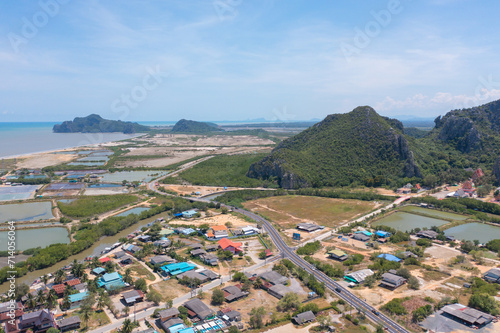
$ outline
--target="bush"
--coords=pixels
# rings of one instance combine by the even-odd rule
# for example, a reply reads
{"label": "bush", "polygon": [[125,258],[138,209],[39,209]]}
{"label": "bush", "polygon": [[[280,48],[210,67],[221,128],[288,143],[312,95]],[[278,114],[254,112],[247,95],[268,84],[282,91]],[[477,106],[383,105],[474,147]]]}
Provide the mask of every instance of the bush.
{"label": "bush", "polygon": [[320,241],[315,241],[306,244],[303,246],[298,248],[296,252],[297,254],[302,255],[311,255],[315,253],[321,248],[321,244]]}
{"label": "bush", "polygon": [[381,308],[392,314],[398,315],[402,315],[407,314],[407,310],[403,307],[402,303],[405,299],[395,298],[387,303]]}
{"label": "bush", "polygon": [[77,218],[82,217],[88,217],[106,212],[128,204],[136,202],[138,199],[135,195],[122,194],[118,195],[105,195],[86,197],[81,198],[69,203],[64,203],[60,201],[57,202],[58,207],[64,215]]}

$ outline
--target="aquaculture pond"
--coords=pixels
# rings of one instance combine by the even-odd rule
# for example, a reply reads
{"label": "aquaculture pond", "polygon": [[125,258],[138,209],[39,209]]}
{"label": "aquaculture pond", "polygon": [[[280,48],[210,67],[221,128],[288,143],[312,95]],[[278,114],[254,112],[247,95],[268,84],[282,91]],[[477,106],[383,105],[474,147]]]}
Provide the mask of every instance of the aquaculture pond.
{"label": "aquaculture pond", "polygon": [[102,176],[102,182],[120,183],[124,180],[130,182],[136,181],[141,182],[148,182],[155,178],[168,174],[168,171],[119,171],[121,172],[107,173]]}
{"label": "aquaculture pond", "polygon": [[12,204],[0,205],[0,222],[13,221],[26,221],[39,220],[50,219],[54,218],[52,211],[52,207],[51,202],[47,201],[43,202],[35,202],[16,204]]}
{"label": "aquaculture pond", "polygon": [[402,208],[399,210],[406,212],[428,215],[439,219],[456,220],[460,221],[468,219],[468,216],[453,213],[440,211],[438,210],[409,205]]}
{"label": "aquaculture pond", "polygon": [[485,243],[491,240],[496,239],[500,239],[500,227],[487,224],[479,223],[468,223],[464,224],[450,228],[444,231],[446,236],[454,236],[458,240],[478,240],[482,243]]}
{"label": "aquaculture pond", "polygon": [[[68,231],[65,227],[55,227],[51,228],[25,229],[16,230],[16,250],[24,250],[36,247],[45,247],[52,244],[61,243],[69,243],[70,241]],[[8,242],[8,231],[0,231],[0,251],[6,251]]]}
{"label": "aquaculture pond", "polygon": [[99,183],[95,184],[91,184],[86,187],[89,188],[108,188],[117,187],[121,187],[123,186],[119,184],[105,183]]}
{"label": "aquaculture pond", "polygon": [[138,215],[144,211],[146,211],[150,209],[146,207],[136,207],[129,210],[128,210],[116,215],[117,216],[127,216],[133,214],[134,214]]}
{"label": "aquaculture pond", "polygon": [[429,228],[433,226],[440,226],[449,223],[449,221],[414,214],[401,211],[399,211],[382,218],[382,219],[372,223],[373,227],[381,225],[390,227],[400,231],[409,231],[415,228]]}
{"label": "aquaculture pond", "polygon": [[22,200],[27,199],[41,186],[39,185],[25,185],[21,186],[4,186],[0,187],[0,201]]}

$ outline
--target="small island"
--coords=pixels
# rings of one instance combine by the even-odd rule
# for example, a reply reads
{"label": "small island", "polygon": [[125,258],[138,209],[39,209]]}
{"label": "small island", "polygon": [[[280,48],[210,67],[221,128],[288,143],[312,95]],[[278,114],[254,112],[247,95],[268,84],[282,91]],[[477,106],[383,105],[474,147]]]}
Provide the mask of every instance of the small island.
{"label": "small island", "polygon": [[191,120],[181,119],[174,126],[171,131],[173,133],[198,133],[198,134],[217,131],[225,131],[216,124],[208,122],[200,122]]}
{"label": "small island", "polygon": [[85,117],[77,117],[72,121],[65,121],[61,124],[54,125],[53,130],[54,133],[104,133],[121,132],[125,134],[141,133],[150,131],[150,127],[131,122],[126,122],[119,120],[111,120],[105,119],[96,114],[92,114]]}

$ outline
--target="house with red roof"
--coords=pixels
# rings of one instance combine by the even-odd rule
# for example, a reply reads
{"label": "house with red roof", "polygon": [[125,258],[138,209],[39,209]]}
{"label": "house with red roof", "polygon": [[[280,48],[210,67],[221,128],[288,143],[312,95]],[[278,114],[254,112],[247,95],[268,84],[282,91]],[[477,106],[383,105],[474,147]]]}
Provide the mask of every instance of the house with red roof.
{"label": "house with red roof", "polygon": [[225,251],[230,251],[234,254],[238,253],[242,251],[241,247],[242,245],[242,243],[238,242],[234,242],[226,238],[224,238],[218,241],[218,243],[220,248]]}
{"label": "house with red roof", "polygon": [[111,260],[110,257],[103,257],[105,258],[101,258],[100,257],[99,262],[104,263],[105,263]]}

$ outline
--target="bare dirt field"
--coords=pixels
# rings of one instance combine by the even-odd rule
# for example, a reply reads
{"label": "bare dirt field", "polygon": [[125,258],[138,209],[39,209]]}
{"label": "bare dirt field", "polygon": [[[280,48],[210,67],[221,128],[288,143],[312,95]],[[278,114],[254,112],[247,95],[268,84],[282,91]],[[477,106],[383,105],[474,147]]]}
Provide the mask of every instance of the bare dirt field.
{"label": "bare dirt field", "polygon": [[181,296],[189,292],[190,290],[189,288],[178,283],[177,279],[170,279],[168,280],[159,282],[159,283],[154,284],[150,285],[162,295],[164,299],[169,298],[173,299],[177,297]]}
{"label": "bare dirt field", "polygon": [[311,222],[330,227],[335,227],[355,218],[363,215],[380,206],[380,203],[356,200],[301,196],[279,196],[254,200],[244,203],[245,208],[261,213],[282,226],[286,228],[294,228],[298,223],[305,222]]}
{"label": "bare dirt field", "polygon": [[37,154],[32,154],[25,158],[19,159],[18,160],[16,167],[19,168],[38,169],[49,166],[52,166],[64,163],[69,162],[77,157],[77,155],[69,154],[64,154],[42,153]]}
{"label": "bare dirt field", "polygon": [[[136,148],[128,148],[132,150],[123,157],[144,156],[144,158],[139,160],[128,160],[115,162],[117,167],[162,167],[181,162],[196,157],[206,155],[228,154],[229,155],[245,153],[270,151],[269,147],[265,146],[224,147],[185,147],[181,148],[171,147],[158,147]],[[148,154],[152,156],[152,158],[147,158]],[[165,157],[159,157],[159,155],[165,155]]]}
{"label": "bare dirt field", "polygon": [[274,142],[268,139],[260,138],[256,136],[248,135],[236,135],[238,136],[220,135],[207,136],[203,135],[173,134],[158,134],[151,138],[141,138],[140,141],[147,141],[156,145],[163,146],[207,146],[218,147],[222,146],[226,147],[231,146],[251,146],[274,145]]}
{"label": "bare dirt field", "polygon": [[199,192],[200,194],[196,196],[202,196],[211,194],[217,192],[223,191],[228,191],[242,189],[235,187],[229,187],[228,186],[226,190],[222,187],[210,186],[203,186],[185,185],[181,185],[161,184],[165,189],[170,190],[182,195],[190,194]]}

